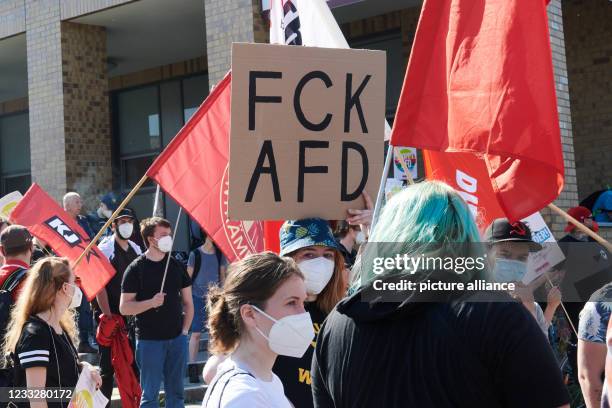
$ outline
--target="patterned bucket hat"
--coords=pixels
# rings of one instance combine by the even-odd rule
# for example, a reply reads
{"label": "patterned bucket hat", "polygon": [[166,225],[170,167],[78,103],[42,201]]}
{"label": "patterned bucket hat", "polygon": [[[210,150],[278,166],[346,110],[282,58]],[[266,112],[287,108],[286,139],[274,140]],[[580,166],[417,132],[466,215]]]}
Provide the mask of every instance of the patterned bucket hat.
{"label": "patterned bucket hat", "polygon": [[339,246],[327,221],[319,218],[309,218],[297,220],[287,220],[282,226],[279,233],[280,237],[280,255],[284,256],[302,248],[313,246],[320,246],[329,247],[333,249],[339,250]]}

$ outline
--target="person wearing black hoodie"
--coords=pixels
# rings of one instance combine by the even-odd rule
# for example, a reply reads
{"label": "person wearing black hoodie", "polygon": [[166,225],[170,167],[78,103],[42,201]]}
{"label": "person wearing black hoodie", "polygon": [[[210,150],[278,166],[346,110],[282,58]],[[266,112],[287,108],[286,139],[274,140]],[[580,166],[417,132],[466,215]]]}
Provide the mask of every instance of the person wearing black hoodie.
{"label": "person wearing black hoodie", "polygon": [[[503,292],[422,291],[414,290],[380,291],[382,284],[427,281],[469,285],[488,277],[486,267],[462,272],[455,270],[395,267],[376,270],[366,248],[356,265],[360,281],[357,291],[338,305],[329,315],[319,333],[311,370],[314,407],[416,407],[421,408],[470,407],[518,407],[525,408],[568,407],[569,397],[553,354],[537,324],[526,309]],[[432,247],[436,248],[438,255],[453,252],[455,257],[475,257],[483,251],[476,225],[466,204],[452,188],[440,182],[424,182],[413,186],[392,198],[385,207],[370,239],[381,259],[403,253],[409,256],[433,256]]]}

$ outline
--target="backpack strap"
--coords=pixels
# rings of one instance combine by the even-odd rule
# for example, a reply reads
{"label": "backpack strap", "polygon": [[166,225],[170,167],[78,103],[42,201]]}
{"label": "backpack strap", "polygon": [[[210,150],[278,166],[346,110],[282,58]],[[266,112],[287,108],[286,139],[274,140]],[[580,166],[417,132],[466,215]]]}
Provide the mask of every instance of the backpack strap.
{"label": "backpack strap", "polygon": [[0,288],[0,289],[5,290],[12,293],[12,292],[19,284],[27,273],[27,269],[19,267],[9,275]]}
{"label": "backpack strap", "polygon": [[215,245],[214,247],[218,265],[217,267],[218,277],[218,282],[221,282],[221,277],[220,270],[222,265],[221,264],[222,259],[223,255],[219,249]]}
{"label": "backpack strap", "polygon": [[202,257],[199,248],[195,248],[197,249],[193,250],[194,256],[194,268],[191,279],[193,284],[199,272],[201,267],[202,261]]}
{"label": "backpack strap", "polygon": [[[235,368],[231,368],[233,369],[228,370],[220,375],[214,383],[210,385],[210,392],[207,399],[203,404],[203,408],[204,407],[208,408],[208,403],[213,394],[216,387],[225,375],[227,379],[223,385],[218,399],[219,403],[219,408],[221,407],[222,397],[226,387],[232,378],[239,375],[248,375],[255,378],[251,373]],[[231,374],[228,377],[227,374]]]}

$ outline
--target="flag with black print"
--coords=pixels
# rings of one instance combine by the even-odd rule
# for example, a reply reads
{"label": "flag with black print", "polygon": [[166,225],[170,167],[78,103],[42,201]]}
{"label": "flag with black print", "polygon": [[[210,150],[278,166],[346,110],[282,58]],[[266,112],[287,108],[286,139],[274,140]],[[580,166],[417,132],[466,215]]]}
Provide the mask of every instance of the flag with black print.
{"label": "flag with black print", "polygon": [[294,4],[292,0],[287,0],[283,2],[283,16],[281,26],[284,30],[285,38],[284,45],[302,45],[302,37],[301,32],[300,21],[297,9]]}

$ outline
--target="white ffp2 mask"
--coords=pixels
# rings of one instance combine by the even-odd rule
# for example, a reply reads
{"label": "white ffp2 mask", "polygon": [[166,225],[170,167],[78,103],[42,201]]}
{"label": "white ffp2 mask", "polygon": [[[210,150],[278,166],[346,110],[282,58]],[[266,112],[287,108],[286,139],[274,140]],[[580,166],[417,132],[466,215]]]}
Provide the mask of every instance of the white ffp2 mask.
{"label": "white ffp2 mask", "polygon": [[167,253],[171,251],[173,246],[173,241],[171,236],[165,236],[158,239],[158,249],[162,252]]}
{"label": "white ffp2 mask", "polygon": [[335,265],[334,262],[323,257],[317,257],[317,258],[305,260],[298,263],[299,270],[304,274],[307,293],[317,295],[323,291],[331,279],[333,275]]}
{"label": "white ffp2 mask", "polygon": [[121,238],[125,240],[129,239],[132,235],[134,227],[133,224],[128,222],[129,223],[125,223],[118,226],[118,231]]}
{"label": "white ffp2 mask", "polygon": [[257,307],[252,305],[255,310],[274,322],[274,323],[267,337],[257,326],[256,329],[263,337],[267,339],[270,349],[277,354],[290,357],[301,358],[309,347],[315,335],[313,324],[309,312],[286,316],[278,320],[272,317]]}
{"label": "white ffp2 mask", "polygon": [[81,304],[82,298],[82,292],[78,286],[76,285],[71,284],[67,283],[69,285],[73,287],[74,289],[73,296],[72,294],[71,302],[68,307],[72,309],[78,308]]}

